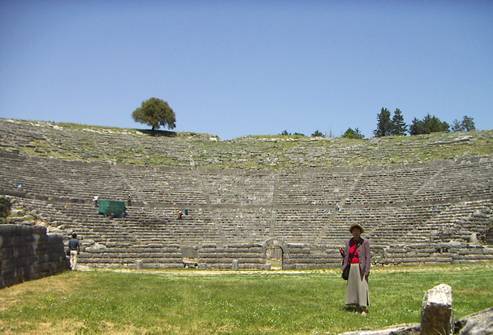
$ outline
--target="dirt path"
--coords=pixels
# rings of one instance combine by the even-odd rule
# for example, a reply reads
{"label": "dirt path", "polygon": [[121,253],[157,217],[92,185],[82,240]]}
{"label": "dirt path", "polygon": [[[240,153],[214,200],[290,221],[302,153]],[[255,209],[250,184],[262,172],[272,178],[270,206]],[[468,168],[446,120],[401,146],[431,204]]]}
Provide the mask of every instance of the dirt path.
{"label": "dirt path", "polygon": [[[289,275],[329,274],[331,275],[340,273],[340,269],[297,270],[272,270],[268,271],[262,270],[241,270],[237,271],[229,270],[207,270],[185,269],[143,269],[139,270],[131,269],[94,269],[81,266],[80,271],[131,273],[153,274],[175,276],[193,277],[196,276],[220,276],[243,275],[247,276],[256,275]],[[493,269],[493,261],[485,261],[487,262],[464,264],[451,264],[429,265],[413,265],[383,266],[374,266],[371,272],[375,273],[410,272],[433,272],[440,271],[459,272],[477,269],[480,263],[482,269]]]}

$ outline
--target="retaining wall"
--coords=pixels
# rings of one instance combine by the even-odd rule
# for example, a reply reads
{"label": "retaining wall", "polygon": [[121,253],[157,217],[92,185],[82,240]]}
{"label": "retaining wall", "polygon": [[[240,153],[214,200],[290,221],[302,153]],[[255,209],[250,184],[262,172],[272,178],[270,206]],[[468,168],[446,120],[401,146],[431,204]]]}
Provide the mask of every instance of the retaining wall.
{"label": "retaining wall", "polygon": [[64,251],[63,238],[58,235],[48,235],[45,227],[37,226],[6,224],[0,224],[0,288],[22,282],[28,280],[39,278],[61,272],[69,268]]}

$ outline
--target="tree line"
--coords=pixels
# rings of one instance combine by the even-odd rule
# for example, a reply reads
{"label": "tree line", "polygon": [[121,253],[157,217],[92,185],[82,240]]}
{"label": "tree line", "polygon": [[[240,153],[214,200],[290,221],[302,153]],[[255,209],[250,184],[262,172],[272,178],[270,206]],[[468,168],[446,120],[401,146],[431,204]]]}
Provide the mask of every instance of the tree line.
{"label": "tree line", "polygon": [[[476,130],[474,120],[471,116],[464,115],[461,121],[454,119],[451,125],[446,122],[441,120],[436,116],[428,114],[422,119],[414,118],[410,125],[406,124],[402,111],[397,107],[392,114],[387,108],[383,107],[377,115],[377,125],[373,133],[375,137],[394,136],[399,136],[427,134],[435,132],[467,132]],[[350,128],[345,131],[341,137],[353,139],[364,139],[365,137],[358,128]],[[317,130],[310,136],[327,137],[326,135]],[[281,135],[288,135],[288,131],[284,131]]]}
{"label": "tree line", "polygon": [[[387,108],[383,107],[377,115],[377,125],[373,133],[375,137],[394,136],[398,136],[428,134],[434,132],[464,131],[468,132],[476,129],[473,118],[466,115],[460,121],[456,119],[450,124],[441,120],[436,116],[428,114],[422,119],[414,118],[409,126],[405,123],[402,111],[397,107],[392,114]],[[133,119],[137,122],[146,124],[152,127],[153,131],[163,126],[173,130],[176,126],[176,114],[166,101],[161,99],[152,97],[142,102],[141,106],[134,110],[132,114]],[[341,137],[355,139],[363,139],[364,136],[359,129],[350,127],[345,131]],[[316,129],[311,135],[313,137],[332,137],[332,134],[327,135]],[[306,136],[302,133],[289,133],[286,129],[280,135],[291,135]]]}
{"label": "tree line", "polygon": [[391,112],[386,108],[382,108],[380,112],[377,116],[377,127],[374,131],[374,135],[377,137],[390,136],[404,136],[408,133],[412,135],[429,134],[433,132],[465,131],[468,132],[476,129],[473,118],[465,115],[461,121],[454,119],[451,125],[445,121],[440,120],[437,116],[428,114],[422,119],[414,118],[409,126],[404,121],[402,112],[397,108],[391,117]]}

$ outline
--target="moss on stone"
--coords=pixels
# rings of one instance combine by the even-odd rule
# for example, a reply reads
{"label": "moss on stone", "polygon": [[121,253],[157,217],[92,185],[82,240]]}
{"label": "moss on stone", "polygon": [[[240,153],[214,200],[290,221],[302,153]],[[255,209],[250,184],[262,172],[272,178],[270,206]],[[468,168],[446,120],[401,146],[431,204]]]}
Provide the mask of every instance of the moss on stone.
{"label": "moss on stone", "polygon": [[10,200],[4,197],[0,197],[0,224],[6,222],[6,218],[9,216],[11,209],[11,204]]}

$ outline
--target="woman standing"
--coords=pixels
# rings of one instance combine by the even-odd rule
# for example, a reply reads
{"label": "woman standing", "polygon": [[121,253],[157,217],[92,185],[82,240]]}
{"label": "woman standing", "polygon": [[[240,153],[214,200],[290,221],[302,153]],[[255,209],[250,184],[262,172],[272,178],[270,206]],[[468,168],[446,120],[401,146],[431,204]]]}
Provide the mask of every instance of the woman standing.
{"label": "woman standing", "polygon": [[370,273],[370,265],[371,261],[369,241],[361,238],[361,235],[364,231],[363,227],[357,224],[353,224],[349,230],[352,234],[352,238],[346,241],[344,260],[342,269],[349,265],[350,267],[348,279],[346,298],[346,305],[355,307],[363,315],[368,314],[369,298],[368,277]]}

